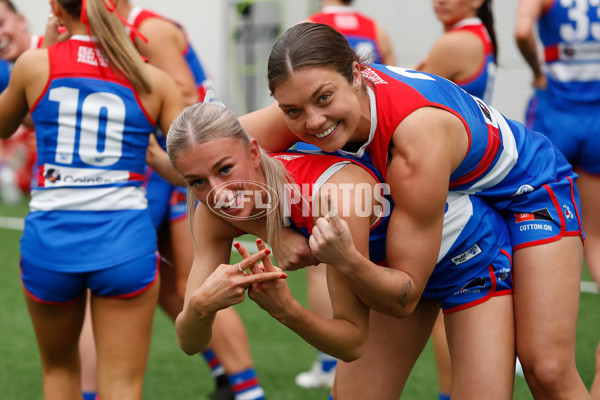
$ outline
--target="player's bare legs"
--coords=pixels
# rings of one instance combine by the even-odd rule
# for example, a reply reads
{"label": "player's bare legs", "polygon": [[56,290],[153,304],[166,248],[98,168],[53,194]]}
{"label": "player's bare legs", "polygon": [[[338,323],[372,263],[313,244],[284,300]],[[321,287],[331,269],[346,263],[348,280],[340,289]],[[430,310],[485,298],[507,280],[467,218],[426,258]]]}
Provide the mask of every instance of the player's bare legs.
{"label": "player's bare legs", "polygon": [[364,355],[351,363],[338,361],[334,386],[332,390],[333,398],[337,400],[362,400],[367,399],[390,400],[397,400],[416,361],[428,341],[432,328],[439,311],[439,303],[423,298],[413,313],[408,317],[399,319],[371,310],[369,334],[367,349]]}
{"label": "player's bare legs", "polygon": [[583,252],[581,237],[565,237],[552,243],[524,248],[516,251],[513,256],[513,273],[517,350],[529,388],[536,399],[590,399],[589,394],[578,373],[575,362],[575,346]]}
{"label": "player's bare legs", "polygon": [[451,363],[446,334],[443,313],[440,311],[432,332],[433,345],[439,384],[439,391],[440,395],[450,395],[452,386],[451,369]]}
{"label": "player's bare legs", "polygon": [[81,400],[81,382],[80,363],[78,347],[78,341],[85,313],[86,295],[82,296],[74,302],[63,305],[54,305],[36,302],[26,293],[26,303],[31,317],[39,348],[41,359],[44,387],[44,400]]}
{"label": "player's bare legs", "polygon": [[91,304],[95,338],[98,351],[98,396],[103,400],[140,400],[142,396],[142,385],[150,351],[152,324],[159,293],[159,282],[157,281],[147,290],[135,297],[123,299],[93,296]]}
{"label": "player's bare legs", "polygon": [[97,368],[96,370],[97,357],[93,331],[90,301],[91,297],[89,289],[87,292],[87,297],[85,317],[79,341],[79,347],[81,362],[81,369],[82,379],[81,381],[83,393],[88,393],[91,395],[97,391]]}
{"label": "player's bare legs", "polygon": [[451,398],[464,400],[469,399],[475,400],[484,399],[499,399],[511,400],[513,395],[515,355],[514,314],[512,296],[504,295],[492,298],[476,306],[445,315],[445,322],[447,335],[452,363],[451,371],[452,387]]}
{"label": "player's bare legs", "polygon": [[[600,207],[598,200],[600,197],[600,176],[589,174],[579,170],[578,172],[579,176],[577,183],[580,195],[581,203],[583,225],[586,236],[584,250],[585,259],[591,275],[596,284],[600,289]],[[596,368],[595,377],[591,389],[591,395],[593,400],[600,400],[600,342],[596,350]]]}

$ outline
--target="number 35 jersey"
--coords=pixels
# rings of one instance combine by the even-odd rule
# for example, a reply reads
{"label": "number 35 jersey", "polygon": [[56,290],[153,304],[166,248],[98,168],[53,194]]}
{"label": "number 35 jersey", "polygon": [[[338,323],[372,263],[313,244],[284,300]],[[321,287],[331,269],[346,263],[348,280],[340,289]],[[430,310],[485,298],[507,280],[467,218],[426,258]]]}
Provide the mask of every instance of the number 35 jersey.
{"label": "number 35 jersey", "polygon": [[30,110],[35,127],[38,156],[38,185],[33,190],[21,250],[35,262],[38,256],[40,266],[64,264],[80,266],[99,260],[91,254],[103,254],[100,258],[110,263],[124,262],[155,248],[155,236],[147,209],[145,190],[142,186],[146,151],[155,124],[145,111],[133,86],[125,77],[110,67],[107,58],[87,36],[74,36],[65,42],[49,47],[49,78],[45,89]]}

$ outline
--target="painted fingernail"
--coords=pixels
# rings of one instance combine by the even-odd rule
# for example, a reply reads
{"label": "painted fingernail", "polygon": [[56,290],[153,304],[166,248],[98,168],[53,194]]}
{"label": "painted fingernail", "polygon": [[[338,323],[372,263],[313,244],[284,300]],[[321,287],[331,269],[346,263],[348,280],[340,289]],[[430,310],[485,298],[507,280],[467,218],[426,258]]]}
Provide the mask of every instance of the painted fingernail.
{"label": "painted fingernail", "polygon": [[280,278],[286,279],[287,278],[287,274],[281,274]]}
{"label": "painted fingernail", "polygon": [[234,247],[237,249],[241,248],[240,247],[240,243],[236,242],[235,244],[234,242]]}
{"label": "painted fingernail", "polygon": [[256,242],[258,244],[262,244],[262,240],[261,239],[257,239]]}
{"label": "painted fingernail", "polygon": [[266,256],[267,255],[271,254],[271,250],[270,249],[266,249],[265,252]]}

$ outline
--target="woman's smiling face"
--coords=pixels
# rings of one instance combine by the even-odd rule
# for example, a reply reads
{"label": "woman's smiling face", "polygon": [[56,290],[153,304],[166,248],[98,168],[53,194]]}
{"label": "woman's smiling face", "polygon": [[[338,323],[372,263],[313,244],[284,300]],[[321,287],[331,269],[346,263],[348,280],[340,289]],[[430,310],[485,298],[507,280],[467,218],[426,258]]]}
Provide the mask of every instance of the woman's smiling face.
{"label": "woman's smiling face", "polygon": [[315,145],[325,151],[333,152],[345,146],[347,142],[360,140],[358,130],[361,114],[361,105],[359,98],[362,90],[360,73],[357,63],[352,83],[334,69],[327,67],[315,67],[309,66],[300,68],[292,72],[289,77],[279,84],[274,90],[273,94],[285,116],[287,125],[302,141]]}
{"label": "woman's smiling face", "polygon": [[260,152],[256,140],[251,140],[249,149],[239,140],[228,138],[224,138],[201,143],[193,144],[180,154],[174,166],[187,183],[191,190],[201,203],[206,205],[222,217],[237,219],[245,219],[250,218],[256,213],[255,206],[256,196],[262,196],[264,181],[261,173],[260,160]]}

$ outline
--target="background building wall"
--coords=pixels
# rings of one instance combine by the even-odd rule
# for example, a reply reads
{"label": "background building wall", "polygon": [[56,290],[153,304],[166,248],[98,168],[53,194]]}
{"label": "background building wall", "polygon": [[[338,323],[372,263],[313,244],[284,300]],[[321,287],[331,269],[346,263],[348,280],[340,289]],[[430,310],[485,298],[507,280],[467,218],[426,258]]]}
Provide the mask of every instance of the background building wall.
{"label": "background building wall", "polygon": [[[237,0],[136,0],[131,3],[155,10],[181,23],[186,29],[193,44],[216,84],[217,94],[238,113],[243,113],[249,108],[245,96],[253,97],[255,106],[262,106],[271,102],[266,85],[266,60],[258,60],[253,72],[246,69],[245,74],[257,72],[258,76],[252,84],[254,96],[245,94],[245,85],[240,66],[244,62],[241,48],[236,48],[233,40],[235,28],[240,26],[241,19],[234,9]],[[394,47],[399,65],[405,67],[415,66],[425,55],[442,32],[442,26],[434,15],[430,0],[356,0],[355,7],[376,19],[389,33]],[[519,53],[513,38],[515,14],[518,0],[496,0],[493,5],[496,21],[496,28],[499,44],[499,63],[495,91],[492,104],[508,117],[519,120],[523,119],[524,111],[530,92],[531,75]],[[295,0],[263,1],[265,3],[280,3],[280,24],[282,30],[303,19],[318,8],[318,0]],[[38,0],[16,0],[16,5],[27,18],[33,33],[43,33],[49,9],[47,2]],[[258,45],[254,45],[260,48],[256,55],[265,58],[270,47],[270,43]],[[265,22],[254,16],[259,25]],[[270,7],[264,3],[261,7]]]}

